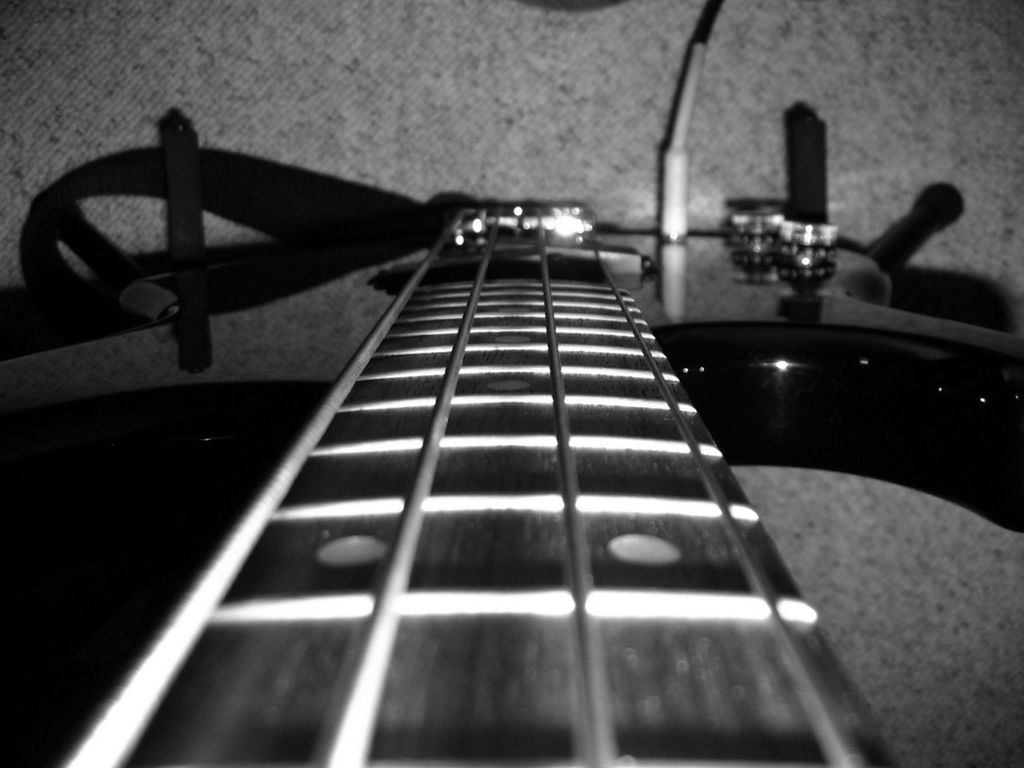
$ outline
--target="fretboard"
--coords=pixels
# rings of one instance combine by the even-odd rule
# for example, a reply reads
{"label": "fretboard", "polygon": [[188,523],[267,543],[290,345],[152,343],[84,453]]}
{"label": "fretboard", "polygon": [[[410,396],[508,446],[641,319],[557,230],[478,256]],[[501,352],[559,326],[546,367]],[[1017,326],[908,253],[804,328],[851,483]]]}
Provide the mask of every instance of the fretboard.
{"label": "fretboard", "polygon": [[344,401],[324,416],[309,449],[282,468],[282,498],[249,519],[253,546],[221,555],[223,589],[175,658],[155,666],[149,708],[130,765],[481,765],[610,766],[626,758],[638,765],[861,765],[882,761],[878,745],[862,724],[859,706],[820,641],[814,610],[801,600],[757,518],[687,398],[633,299],[606,280],[595,249],[578,237],[560,246],[538,225],[538,237],[503,239],[497,213],[472,214],[481,240],[462,270],[444,269],[444,257],[467,232],[465,221],[444,236],[414,283],[406,289],[375,339],[340,381]]}

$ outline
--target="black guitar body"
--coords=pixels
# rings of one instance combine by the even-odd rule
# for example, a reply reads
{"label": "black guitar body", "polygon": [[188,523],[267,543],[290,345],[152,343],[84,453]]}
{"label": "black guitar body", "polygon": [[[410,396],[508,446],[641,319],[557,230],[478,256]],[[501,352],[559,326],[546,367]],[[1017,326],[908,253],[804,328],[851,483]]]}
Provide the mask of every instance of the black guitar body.
{"label": "black guitar body", "polygon": [[10,732],[15,738],[13,765],[52,766],[73,746],[94,710],[132,660],[143,654],[152,636],[236,518],[324,391],[324,384],[275,383],[191,386],[107,396],[0,417],[0,488],[9,547],[21,549],[10,557],[9,649],[20,662],[11,668],[18,700]]}
{"label": "black guitar body", "polygon": [[[0,417],[0,475],[5,517],[16,527],[10,542],[24,542],[33,555],[17,567],[13,607],[17,690],[26,691],[11,731],[19,735],[26,765],[48,765],[66,751],[102,695],[128,660],[138,655],[193,573],[202,565],[325,390],[321,383],[251,383],[179,387],[98,398]],[[955,342],[848,328],[772,323],[671,325],[658,331],[659,341],[729,463],[736,465],[780,465],[819,468],[881,478],[952,500],[1007,528],[1024,532],[1024,359]]]}
{"label": "black guitar body", "polygon": [[659,342],[722,451],[731,465],[773,465],[825,469],[886,480],[953,501],[1008,529],[1024,532],[1024,359],[981,347],[935,338],[845,327],[770,323],[680,324],[656,330]]}

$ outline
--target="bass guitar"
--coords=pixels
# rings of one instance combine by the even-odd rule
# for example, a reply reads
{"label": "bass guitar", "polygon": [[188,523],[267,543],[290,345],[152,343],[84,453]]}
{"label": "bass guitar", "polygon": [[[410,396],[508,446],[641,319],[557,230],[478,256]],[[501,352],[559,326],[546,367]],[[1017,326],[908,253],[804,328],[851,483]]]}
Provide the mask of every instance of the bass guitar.
{"label": "bass guitar", "polygon": [[[778,324],[668,328],[655,337],[635,299],[614,284],[610,255],[592,238],[593,223],[582,206],[496,206],[458,212],[336,382],[324,394],[294,385],[278,402],[299,412],[314,395],[320,402],[242,514],[213,524],[215,545],[189,588],[67,755],[66,766],[404,765],[671,766],[884,765],[890,761],[859,699],[822,640],[815,610],[804,601],[725,461],[779,461],[874,474],[945,495],[1019,531],[1024,488],[1019,471],[1024,443],[1024,357],[1011,343],[989,350],[963,338],[925,343],[920,336],[879,332],[798,327],[781,348]],[[905,421],[895,437],[855,463],[829,439],[837,430],[884,431],[883,425],[859,420],[844,394],[868,390],[871,404],[900,402]],[[906,459],[908,428],[969,398],[978,403],[957,435],[937,424],[928,437],[935,453]],[[773,388],[774,411],[737,393]],[[851,366],[854,378],[820,376],[838,364]],[[900,383],[907,373],[920,381],[921,398]],[[187,550],[187,535],[170,543]]]}

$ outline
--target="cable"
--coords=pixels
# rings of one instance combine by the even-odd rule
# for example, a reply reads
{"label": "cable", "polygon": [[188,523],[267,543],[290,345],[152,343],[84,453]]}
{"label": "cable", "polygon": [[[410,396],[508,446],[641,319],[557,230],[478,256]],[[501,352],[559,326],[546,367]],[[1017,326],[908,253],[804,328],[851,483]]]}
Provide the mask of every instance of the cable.
{"label": "cable", "polygon": [[688,186],[688,156],[686,145],[706,48],[713,26],[724,0],[706,0],[688,45],[673,107],[669,130],[662,152],[662,164],[660,206],[660,264],[662,272],[661,297],[667,316],[674,320],[682,319],[685,313],[685,286]]}
{"label": "cable", "polygon": [[704,6],[693,33],[692,41],[704,44],[708,43],[713,26],[724,0],[709,0]]}

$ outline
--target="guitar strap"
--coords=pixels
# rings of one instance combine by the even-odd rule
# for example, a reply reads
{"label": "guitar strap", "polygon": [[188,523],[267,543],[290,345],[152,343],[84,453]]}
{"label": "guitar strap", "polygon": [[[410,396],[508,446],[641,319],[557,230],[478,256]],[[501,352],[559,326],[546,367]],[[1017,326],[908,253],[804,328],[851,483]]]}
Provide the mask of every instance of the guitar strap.
{"label": "guitar strap", "polygon": [[174,270],[174,287],[180,300],[174,328],[179,342],[179,367],[189,371],[202,371],[212,363],[212,342],[210,333],[202,217],[202,194],[197,134],[189,121],[178,110],[172,110],[160,124],[161,145],[164,151],[167,197],[167,233],[170,264]]}
{"label": "guitar strap", "polygon": [[[208,311],[214,313],[246,308],[305,289],[363,267],[374,265],[429,245],[452,205],[468,199],[461,195],[439,196],[425,203],[375,187],[239,153],[213,149],[196,149],[195,190],[187,195],[175,181],[187,173],[185,168],[169,168],[168,161],[178,164],[182,154],[165,147],[128,150],[103,157],[72,170],[35,197],[22,231],[19,249],[26,288],[40,310],[68,343],[120,332],[174,315],[184,299],[176,272],[205,270],[208,287]],[[173,260],[168,253],[128,256],[87,221],[80,203],[95,197],[139,197],[174,200],[170,208],[207,212],[270,236],[277,244],[203,248],[201,232],[188,258]],[[88,281],[63,256],[59,242],[86,265],[97,280]],[[170,251],[174,252],[174,222],[169,219]]]}

